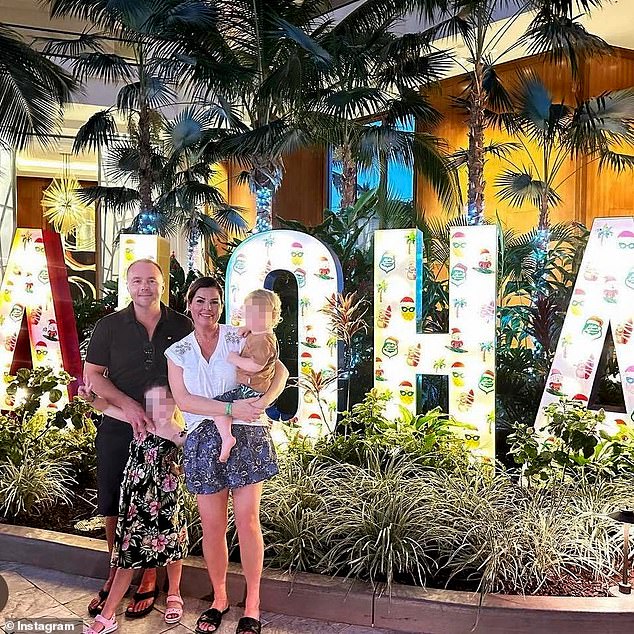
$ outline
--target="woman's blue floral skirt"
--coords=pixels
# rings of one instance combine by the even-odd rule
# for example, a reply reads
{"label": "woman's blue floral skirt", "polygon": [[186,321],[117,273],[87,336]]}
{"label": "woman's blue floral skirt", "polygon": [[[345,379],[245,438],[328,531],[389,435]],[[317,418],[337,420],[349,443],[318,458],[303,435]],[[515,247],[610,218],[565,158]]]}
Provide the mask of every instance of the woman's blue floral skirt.
{"label": "woman's blue floral skirt", "polygon": [[271,478],[278,473],[277,457],[268,426],[259,426],[238,424],[232,425],[232,433],[236,439],[236,445],[232,448],[228,461],[224,463],[219,462],[221,443],[221,437],[213,421],[207,419],[188,435],[184,447],[184,468],[187,487],[190,492],[197,495],[214,494],[226,489],[234,489],[257,483]]}

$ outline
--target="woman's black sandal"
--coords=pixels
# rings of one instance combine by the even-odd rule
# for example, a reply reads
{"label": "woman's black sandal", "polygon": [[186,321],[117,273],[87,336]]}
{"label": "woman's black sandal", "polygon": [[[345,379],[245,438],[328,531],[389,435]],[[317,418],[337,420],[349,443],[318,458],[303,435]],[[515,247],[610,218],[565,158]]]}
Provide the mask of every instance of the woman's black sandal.
{"label": "woman's black sandal", "polygon": [[[200,616],[197,621],[195,630],[196,634],[209,634],[218,630],[221,624],[223,616],[230,610],[228,606],[223,612],[215,608],[210,608],[204,611]],[[213,626],[215,629],[200,629],[201,624],[207,624]]]}
{"label": "woman's black sandal", "polygon": [[260,634],[262,625],[260,621],[256,619],[249,617],[243,617],[239,619],[237,626],[236,634]]}

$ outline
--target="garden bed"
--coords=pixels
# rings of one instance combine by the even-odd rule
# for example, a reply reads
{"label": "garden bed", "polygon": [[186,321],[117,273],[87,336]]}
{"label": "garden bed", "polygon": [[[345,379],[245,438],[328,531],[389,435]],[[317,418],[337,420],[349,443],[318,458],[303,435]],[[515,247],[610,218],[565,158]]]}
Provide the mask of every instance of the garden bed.
{"label": "garden bed", "polygon": [[[489,595],[484,598],[479,610],[480,596],[474,593],[408,587],[394,584],[390,597],[382,587],[374,591],[369,584],[303,573],[292,576],[278,571],[266,570],[262,586],[262,609],[291,615],[334,620],[359,625],[372,625],[404,632],[434,634],[466,634],[471,631],[493,634],[527,634],[537,632],[616,634],[630,634],[634,623],[634,598],[579,598]],[[100,577],[107,571],[106,543],[100,540],[36,529],[5,525],[0,527],[0,551],[3,557],[13,561],[46,567],[69,573]],[[202,598],[209,593],[209,585],[203,560],[191,556],[186,562],[183,578],[183,595]],[[231,564],[229,576],[230,593],[235,602],[243,597],[244,586],[239,567]]]}

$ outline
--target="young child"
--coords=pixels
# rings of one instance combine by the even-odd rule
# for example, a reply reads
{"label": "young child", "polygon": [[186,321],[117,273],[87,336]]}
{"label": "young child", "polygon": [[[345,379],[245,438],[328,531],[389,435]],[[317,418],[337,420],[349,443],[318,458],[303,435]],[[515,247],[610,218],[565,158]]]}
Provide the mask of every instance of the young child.
{"label": "young child", "polygon": [[245,327],[250,331],[246,338],[241,354],[230,353],[226,359],[237,368],[236,378],[240,385],[234,389],[214,398],[216,400],[228,403],[225,416],[216,416],[214,420],[222,441],[219,462],[226,462],[236,441],[231,432],[231,403],[236,400],[260,396],[267,391],[275,372],[275,363],[279,354],[278,342],[273,330],[281,318],[281,304],[279,296],[274,292],[264,289],[258,289],[246,295],[244,307]]}
{"label": "young child", "polygon": [[[174,624],[180,621],[183,613],[183,603],[179,589],[182,570],[182,559],[187,556],[188,538],[184,515],[184,502],[178,476],[179,450],[175,443],[183,444],[184,439],[178,419],[179,414],[164,376],[146,388],[145,397],[147,413],[154,423],[155,429],[143,438],[134,438],[130,446],[130,455],[124,474],[119,505],[119,514],[111,563],[117,570],[105,604],[92,625],[84,630],[85,634],[106,634],[117,629],[115,614],[118,606],[128,589],[135,569],[166,566],[169,588],[164,619],[167,624]],[[126,421],[123,411],[93,394],[89,384],[80,388],[79,396],[91,402],[94,408],[120,420]]]}

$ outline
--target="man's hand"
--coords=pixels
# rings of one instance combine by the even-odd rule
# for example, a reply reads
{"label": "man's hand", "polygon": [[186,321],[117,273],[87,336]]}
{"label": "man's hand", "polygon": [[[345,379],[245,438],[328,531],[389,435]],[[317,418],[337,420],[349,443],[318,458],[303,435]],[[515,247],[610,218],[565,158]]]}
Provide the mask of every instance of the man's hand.
{"label": "man's hand", "polygon": [[80,385],[78,388],[78,397],[87,402],[90,403],[94,402],[95,398],[95,394],[92,391],[92,386],[88,384],[89,385]]}
{"label": "man's hand", "polygon": [[232,409],[232,418],[246,422],[255,422],[264,411],[264,406],[260,398],[256,397],[239,400],[233,402]]}
{"label": "man's hand", "polygon": [[147,431],[154,431],[154,423],[147,415],[144,408],[138,403],[132,399],[129,399],[121,409],[123,410],[125,417],[133,428],[134,437],[138,440],[144,440],[147,434]]}

